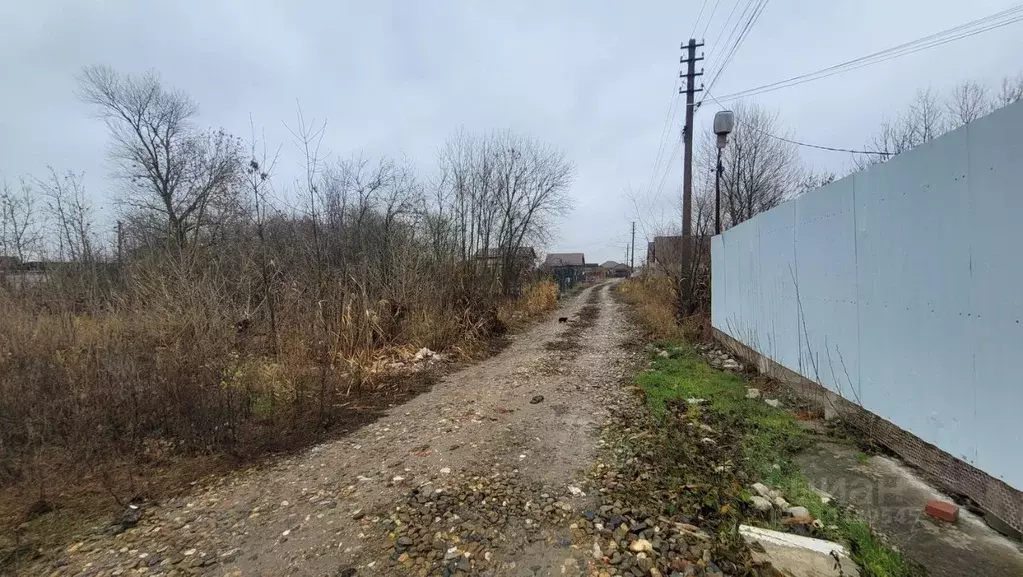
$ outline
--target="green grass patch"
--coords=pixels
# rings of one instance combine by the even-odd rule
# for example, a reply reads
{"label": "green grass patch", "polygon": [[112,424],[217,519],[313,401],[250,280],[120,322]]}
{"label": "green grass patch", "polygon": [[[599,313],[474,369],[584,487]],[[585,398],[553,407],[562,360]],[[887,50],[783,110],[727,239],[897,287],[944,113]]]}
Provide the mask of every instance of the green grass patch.
{"label": "green grass patch", "polygon": [[655,415],[665,415],[668,404],[678,399],[704,398],[705,403],[699,406],[691,404],[689,410],[710,410],[718,413],[728,425],[732,434],[739,435],[746,473],[782,491],[790,503],[806,507],[825,527],[823,533],[826,538],[848,544],[854,560],[863,567],[865,576],[900,577],[920,574],[913,565],[879,539],[866,523],[833,504],[825,504],[813,490],[792,459],[795,454],[813,444],[813,438],[800,427],[794,417],[786,411],[771,407],[761,400],[747,398],[748,382],[740,375],[716,370],[688,346],[670,342],[660,342],[649,346],[647,351],[653,362],[651,369],[638,375],[635,382],[645,391],[647,403]]}
{"label": "green grass patch", "polygon": [[761,401],[746,399],[748,383],[741,375],[715,370],[687,346],[669,345],[663,349],[669,352],[667,359],[654,353],[654,365],[651,370],[637,376],[637,384],[645,390],[648,403],[655,414],[663,414],[666,402],[672,399],[700,398],[707,400],[707,407],[728,417],[728,421],[738,426],[743,434],[743,452],[751,469],[755,470],[760,478],[768,479],[779,474],[779,468],[791,468],[789,456],[809,446],[812,441],[787,412],[773,408]]}
{"label": "green grass patch", "polygon": [[866,522],[852,516],[834,505],[823,503],[818,495],[814,492],[805,476],[797,471],[780,479],[777,485],[790,502],[806,507],[814,518],[820,520],[825,526],[825,536],[830,539],[844,541],[848,543],[853,553],[854,559],[866,569],[868,575],[885,576],[914,575],[913,569],[909,566],[899,553],[886,546],[877,539]]}

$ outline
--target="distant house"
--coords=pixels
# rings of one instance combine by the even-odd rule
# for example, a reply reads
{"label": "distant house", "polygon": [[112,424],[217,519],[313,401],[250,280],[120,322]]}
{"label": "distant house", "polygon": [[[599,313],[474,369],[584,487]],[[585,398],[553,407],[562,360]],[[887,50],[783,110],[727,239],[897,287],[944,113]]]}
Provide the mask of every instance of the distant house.
{"label": "distant house", "polygon": [[474,259],[487,267],[495,270],[493,278],[501,283],[506,294],[518,294],[533,274],[535,270],[537,259],[537,254],[533,247],[519,247],[510,255],[510,250],[500,247],[495,247],[479,250]]}
{"label": "distant house", "polygon": [[[499,247],[492,247],[494,248],[481,249],[477,254],[475,258],[479,261],[484,261],[488,264],[496,265],[500,265],[506,256],[507,250]],[[534,267],[537,259],[537,254],[533,247],[519,247],[515,252],[513,259],[517,264],[527,265],[531,269]]]}
{"label": "distant house", "polygon": [[586,263],[584,267],[584,276],[586,281],[601,280],[607,277],[607,271],[597,263]]}
{"label": "distant house", "polygon": [[585,258],[583,253],[549,253],[546,258],[542,267],[546,271],[554,277],[558,282],[562,290],[569,288],[583,281],[586,273],[586,267]]}
{"label": "distant house", "polygon": [[613,261],[607,261],[600,266],[606,271],[605,273],[608,278],[627,278],[631,275],[632,269],[628,264],[620,263]]}
{"label": "distant house", "polygon": [[[653,241],[648,243],[646,260],[648,274],[659,275],[677,272],[682,260],[683,236],[657,236]],[[709,267],[710,236],[698,236],[693,238],[694,254],[700,258],[700,268]]]}
{"label": "distant house", "polygon": [[544,266],[552,268],[563,267],[585,267],[585,258],[583,253],[549,253],[545,258]]}
{"label": "distant house", "polygon": [[19,258],[15,256],[6,256],[0,255],[0,272],[5,271],[16,271],[21,269],[21,262]]}
{"label": "distant house", "polygon": [[618,263],[613,267],[608,270],[608,276],[614,278],[627,278],[631,275],[632,269],[629,265],[622,263]]}

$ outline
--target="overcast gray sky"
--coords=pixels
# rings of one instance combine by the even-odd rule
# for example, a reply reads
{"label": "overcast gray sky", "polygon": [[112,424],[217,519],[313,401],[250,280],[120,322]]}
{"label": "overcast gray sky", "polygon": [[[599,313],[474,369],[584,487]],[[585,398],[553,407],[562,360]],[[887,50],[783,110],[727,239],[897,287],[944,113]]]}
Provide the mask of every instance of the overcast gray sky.
{"label": "overcast gray sky", "polygon": [[[325,146],[334,156],[358,152],[412,157],[423,173],[432,169],[437,150],[456,127],[472,130],[508,129],[536,136],[563,148],[579,169],[572,193],[577,205],[550,250],[586,252],[587,261],[621,260],[633,209],[624,190],[648,191],[656,153],[677,74],[681,40],[689,37],[704,0],[641,2],[579,1],[531,1],[361,2],[230,0],[142,2],[136,0],[23,2],[6,0],[0,4],[0,179],[42,174],[46,166],[86,172],[86,185],[98,203],[108,199],[115,184],[108,177],[104,128],[74,96],[75,76],[84,65],[103,64],[133,74],[156,68],[167,84],[187,91],[201,106],[200,122],[248,137],[250,112],[271,143],[290,141],[282,121],[293,121],[298,100],[309,117],[328,120]],[[1011,0],[836,0],[773,0],[713,90],[720,95],[821,68],[997,12],[1014,4]],[[944,90],[966,77],[992,85],[1023,70],[1023,22],[895,60],[761,96],[758,101],[777,110],[794,138],[839,147],[860,147],[883,118],[902,108],[920,86]],[[735,0],[709,0],[695,36],[706,34],[708,56]],[[818,168],[840,169],[850,161],[847,155],[802,150],[807,162]],[[681,187],[681,161],[674,158],[660,196],[665,207]],[[281,174],[295,174],[297,155],[286,145]],[[698,125],[710,120],[715,108],[707,105],[698,115]],[[677,139],[679,114],[669,136]]]}

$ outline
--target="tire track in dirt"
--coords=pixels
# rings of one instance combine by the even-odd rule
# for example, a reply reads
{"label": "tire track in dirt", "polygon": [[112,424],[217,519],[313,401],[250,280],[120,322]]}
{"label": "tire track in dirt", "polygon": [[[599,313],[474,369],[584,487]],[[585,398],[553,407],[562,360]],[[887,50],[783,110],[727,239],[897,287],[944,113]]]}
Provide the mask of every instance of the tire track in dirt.
{"label": "tire track in dirt", "polygon": [[[636,356],[621,347],[633,335],[620,305],[611,298],[609,283],[588,289],[557,313],[573,320],[566,328],[552,319],[515,337],[500,354],[446,377],[428,391],[358,431],[269,465],[233,473],[186,494],[149,507],[138,526],[116,535],[101,527],[32,568],[31,574],[74,575],[333,575],[560,574],[573,554],[564,542],[571,522],[593,499],[577,494],[594,459],[600,427],[608,418],[608,406],[623,394],[618,384],[631,370]],[[482,502],[488,492],[503,497]]]}

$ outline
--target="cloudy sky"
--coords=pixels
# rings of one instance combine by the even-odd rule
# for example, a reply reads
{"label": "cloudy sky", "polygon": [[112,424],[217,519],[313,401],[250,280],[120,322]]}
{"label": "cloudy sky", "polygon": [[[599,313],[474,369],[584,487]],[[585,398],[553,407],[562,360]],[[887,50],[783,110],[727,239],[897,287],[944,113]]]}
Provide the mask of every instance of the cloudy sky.
{"label": "cloudy sky", "polygon": [[[681,162],[675,157],[655,175],[654,164],[677,78],[680,40],[706,36],[707,70],[715,68],[715,43],[735,0],[618,1],[368,1],[360,2],[232,0],[149,2],[135,0],[9,1],[0,3],[0,177],[12,182],[25,175],[42,175],[47,165],[84,172],[89,193],[102,206],[116,190],[105,159],[105,129],[74,96],[75,76],[84,65],[103,64],[129,74],[158,69],[165,83],[188,92],[201,106],[200,122],[248,136],[250,113],[270,142],[286,143],[281,173],[286,179],[298,169],[283,122],[294,122],[297,101],[308,116],[328,121],[324,145],[333,155],[346,156],[354,151],[410,157],[424,173],[433,168],[438,148],[457,127],[473,130],[508,129],[532,135],[562,147],[579,171],[571,193],[577,204],[550,250],[584,251],[589,261],[620,260],[635,211],[626,191],[631,189],[650,206],[669,206],[681,185]],[[724,94],[805,73],[908,41],[1008,8],[1012,0],[838,0],[773,0],[726,69],[713,92]],[[993,85],[1023,69],[1023,22],[984,34],[830,78],[763,95],[757,101],[778,111],[791,136],[803,141],[841,147],[860,147],[879,123],[905,105],[921,86],[944,91],[965,77]],[[847,155],[803,150],[805,161],[816,168],[840,170],[850,162]],[[708,105],[698,113],[697,125],[706,125],[716,108]],[[680,113],[668,134],[670,149],[677,137]],[[666,172],[657,202],[649,202]]]}

